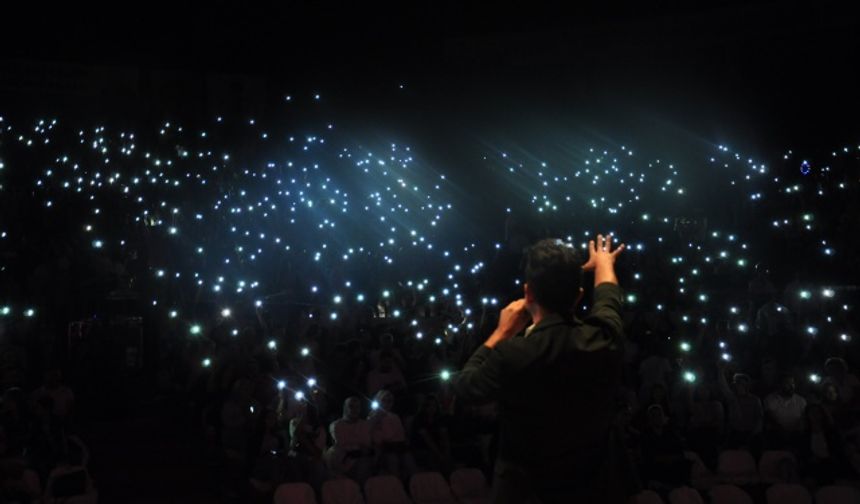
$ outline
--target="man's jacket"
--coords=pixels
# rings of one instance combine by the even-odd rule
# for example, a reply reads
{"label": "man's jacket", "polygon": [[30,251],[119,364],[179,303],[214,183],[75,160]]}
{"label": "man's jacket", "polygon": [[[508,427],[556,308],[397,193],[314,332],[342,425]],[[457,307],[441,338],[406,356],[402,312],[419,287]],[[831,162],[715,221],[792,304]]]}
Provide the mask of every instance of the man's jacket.
{"label": "man's jacket", "polygon": [[[621,381],[623,358],[622,294],[618,285],[603,283],[595,288],[593,309],[583,320],[566,321],[559,315],[550,315],[521,335],[499,343],[492,349],[482,346],[473,354],[456,378],[455,389],[458,399],[466,401],[498,401],[500,409],[500,439],[497,472],[507,466],[518,468],[549,485],[559,478],[579,480],[580,484],[606,484],[595,479],[606,475],[611,424],[616,410],[616,393]],[[541,481],[534,481],[539,488]]]}

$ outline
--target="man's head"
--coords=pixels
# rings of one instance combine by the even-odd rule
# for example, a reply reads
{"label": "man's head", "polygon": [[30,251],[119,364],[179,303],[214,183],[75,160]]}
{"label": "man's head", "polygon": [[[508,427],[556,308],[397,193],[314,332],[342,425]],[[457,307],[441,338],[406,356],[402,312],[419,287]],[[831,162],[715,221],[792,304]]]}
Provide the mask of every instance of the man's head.
{"label": "man's head", "polygon": [[780,386],[780,393],[786,397],[790,397],[794,395],[795,389],[795,380],[793,376],[786,374],[781,377]]}
{"label": "man's head", "polygon": [[533,313],[537,306],[547,312],[569,315],[582,296],[582,268],[583,262],[577,250],[557,239],[544,239],[527,249],[524,268],[525,282],[524,289],[527,309]]}
{"label": "man's head", "polygon": [[361,412],[361,401],[359,397],[353,396],[345,400],[343,408],[343,418],[349,421],[355,421],[359,419]]}

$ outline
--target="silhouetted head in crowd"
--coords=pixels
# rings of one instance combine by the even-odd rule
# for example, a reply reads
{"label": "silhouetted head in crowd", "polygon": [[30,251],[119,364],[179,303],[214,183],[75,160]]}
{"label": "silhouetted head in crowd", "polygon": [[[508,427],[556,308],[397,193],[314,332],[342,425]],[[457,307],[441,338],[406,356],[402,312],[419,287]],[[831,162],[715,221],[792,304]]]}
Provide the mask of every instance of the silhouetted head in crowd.
{"label": "silhouetted head in crowd", "polygon": [[837,403],[840,401],[840,397],[838,388],[835,384],[831,382],[824,383],[824,394],[823,394],[825,402],[830,403]]}
{"label": "silhouetted head in crowd", "polygon": [[379,409],[388,412],[392,412],[394,405],[394,395],[392,392],[383,389],[376,393],[374,400],[378,402],[379,406]]}
{"label": "silhouetted head in crowd", "polygon": [[792,375],[784,375],[781,377],[780,384],[779,393],[785,397],[790,397],[794,395],[796,389],[795,380]]}
{"label": "silhouetted head in crowd", "polygon": [[360,417],[362,407],[360,397],[353,396],[348,398],[344,401],[342,418],[349,422],[356,422]]}
{"label": "silhouetted head in crowd", "polygon": [[749,376],[741,373],[736,373],[733,378],[733,382],[736,394],[742,397],[749,395],[751,381]]}
{"label": "silhouetted head in crowd", "polygon": [[572,318],[573,310],[583,295],[582,284],[582,269],[583,261],[577,249],[556,239],[544,239],[527,249],[524,262],[524,275],[525,279],[524,290],[527,310],[534,316],[538,309],[548,314],[553,313]]}
{"label": "silhouetted head in crowd", "polygon": [[843,359],[833,357],[835,358],[829,358],[825,363],[825,371],[828,377],[829,377],[838,384],[841,384],[844,380],[847,373],[847,365]]}
{"label": "silhouetted head in crowd", "polygon": [[647,408],[647,415],[648,425],[651,429],[655,430],[659,430],[663,428],[666,422],[665,414],[662,407],[656,404],[653,404]]}
{"label": "silhouetted head in crowd", "polygon": [[394,346],[394,336],[390,333],[383,333],[380,338],[380,348],[384,350],[385,349],[392,349]]}

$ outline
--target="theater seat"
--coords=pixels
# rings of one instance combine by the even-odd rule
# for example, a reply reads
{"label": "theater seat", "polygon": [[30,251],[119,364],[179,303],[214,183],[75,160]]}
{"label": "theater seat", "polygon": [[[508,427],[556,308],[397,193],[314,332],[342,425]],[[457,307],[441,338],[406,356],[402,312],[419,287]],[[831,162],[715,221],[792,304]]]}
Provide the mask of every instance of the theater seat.
{"label": "theater seat", "polygon": [[275,492],[273,500],[274,504],[316,504],[316,497],[313,489],[308,483],[285,483],[278,486]]}
{"label": "theater seat", "polygon": [[755,461],[753,457],[748,451],[742,450],[727,450],[719,453],[717,473],[722,482],[738,485],[752,485],[758,482],[758,473]]}
{"label": "theater seat", "polygon": [[709,492],[711,504],[753,504],[753,501],[749,494],[742,489],[734,485],[723,484],[714,486]]}
{"label": "theater seat", "polygon": [[696,489],[702,491],[710,489],[716,483],[717,477],[704,463],[697,453],[690,451],[684,451],[684,457],[691,462],[690,476],[691,486]]}
{"label": "theater seat", "polygon": [[858,496],[857,492],[853,487],[832,485],[823,487],[817,490],[815,494],[815,500],[816,504],[858,504]]}
{"label": "theater seat", "polygon": [[812,498],[809,492],[804,486],[797,484],[793,484],[777,483],[769,487],[766,491],[766,500],[767,504],[812,504]]}
{"label": "theater seat", "polygon": [[399,479],[389,475],[370,477],[365,483],[364,488],[365,497],[367,504],[413,504],[407,495]]}
{"label": "theater seat", "polygon": [[410,494],[415,504],[456,504],[456,500],[443,476],[436,472],[424,472],[413,475],[410,480]]}
{"label": "theater seat", "polygon": [[490,490],[484,475],[479,469],[471,468],[463,468],[453,472],[450,477],[450,486],[453,494],[462,504],[489,504],[490,500]]}
{"label": "theater seat", "polygon": [[322,484],[321,495],[322,504],[364,504],[364,500],[359,486],[355,481],[345,478],[330,480]]}
{"label": "theater seat", "polygon": [[704,502],[697,490],[689,487],[682,487],[671,490],[668,496],[669,500],[669,504],[704,504]]}
{"label": "theater seat", "polygon": [[43,503],[48,504],[62,503],[67,504],[96,504],[98,500],[98,493],[95,489],[87,469],[82,466],[60,466],[51,471],[46,483]]}
{"label": "theater seat", "polygon": [[758,471],[761,482],[765,484],[784,483],[791,481],[797,470],[797,463],[793,453],[786,451],[774,451],[763,451],[758,464]]}
{"label": "theater seat", "polygon": [[632,497],[628,502],[630,504],[664,504],[664,502],[660,495],[655,492],[651,490],[645,490]]}

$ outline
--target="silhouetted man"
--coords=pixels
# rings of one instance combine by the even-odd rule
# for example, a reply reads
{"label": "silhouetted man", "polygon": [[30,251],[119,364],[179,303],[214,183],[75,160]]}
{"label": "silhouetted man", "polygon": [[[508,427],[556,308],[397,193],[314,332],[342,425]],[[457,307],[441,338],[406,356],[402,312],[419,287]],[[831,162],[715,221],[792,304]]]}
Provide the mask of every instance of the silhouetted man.
{"label": "silhouetted man", "polygon": [[[616,463],[610,431],[612,419],[616,410],[615,393],[621,379],[623,356],[622,296],[614,270],[614,261],[625,245],[611,251],[611,236],[598,235],[597,241],[589,241],[589,260],[584,264],[575,248],[558,240],[542,240],[527,250],[525,261],[524,298],[513,302],[501,311],[498,327],[484,344],[474,353],[456,379],[455,386],[458,397],[465,400],[495,400],[499,402],[501,435],[493,485],[493,503],[605,503],[624,502],[625,494],[613,468]],[[581,321],[572,314],[582,295],[582,272],[594,272],[594,305],[589,315]]]}

